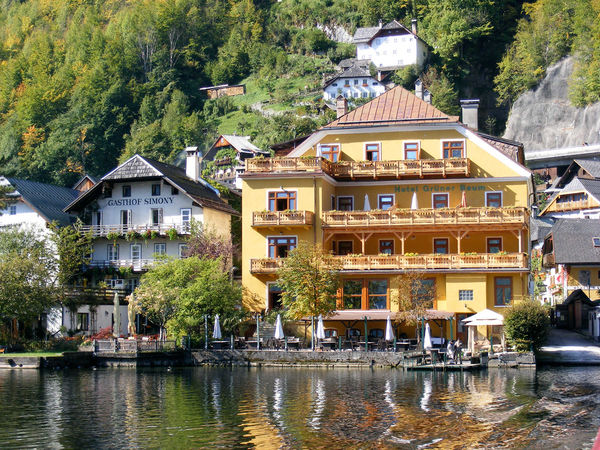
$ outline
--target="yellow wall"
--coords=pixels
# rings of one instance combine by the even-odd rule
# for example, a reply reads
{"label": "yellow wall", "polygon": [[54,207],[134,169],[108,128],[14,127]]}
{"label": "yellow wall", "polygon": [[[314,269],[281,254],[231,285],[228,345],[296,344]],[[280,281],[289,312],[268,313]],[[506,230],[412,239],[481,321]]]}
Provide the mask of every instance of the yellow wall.
{"label": "yellow wall", "polygon": [[208,208],[203,208],[204,223],[207,228],[212,230],[219,235],[227,238],[231,238],[231,215],[227,213],[221,211]]}
{"label": "yellow wall", "polygon": [[[598,287],[600,284],[600,266],[583,266],[581,267],[570,267],[568,272],[567,281],[567,285],[579,288],[581,288],[586,295],[592,300],[596,300],[600,299],[600,293]],[[590,271],[590,287],[583,285],[579,282],[579,273],[584,270]],[[567,295],[571,294],[574,289],[570,289]]]}

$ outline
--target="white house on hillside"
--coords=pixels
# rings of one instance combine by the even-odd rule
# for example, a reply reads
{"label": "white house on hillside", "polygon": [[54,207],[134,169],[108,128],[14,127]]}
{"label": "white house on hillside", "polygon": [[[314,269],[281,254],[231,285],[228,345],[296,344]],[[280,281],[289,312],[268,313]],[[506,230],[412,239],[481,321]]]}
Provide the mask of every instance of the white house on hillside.
{"label": "white house on hillside", "polygon": [[368,71],[356,66],[352,66],[341,73],[330,79],[325,83],[323,97],[325,101],[334,101],[340,95],[347,99],[354,98],[375,98],[385,92],[385,85],[373,77],[372,77]]}
{"label": "white house on hillside", "polygon": [[369,60],[381,71],[391,71],[409,65],[423,65],[428,55],[428,46],[417,34],[416,19],[412,21],[412,31],[395,20],[387,24],[374,27],[358,28],[354,34],[352,43],[356,44],[356,60]]}

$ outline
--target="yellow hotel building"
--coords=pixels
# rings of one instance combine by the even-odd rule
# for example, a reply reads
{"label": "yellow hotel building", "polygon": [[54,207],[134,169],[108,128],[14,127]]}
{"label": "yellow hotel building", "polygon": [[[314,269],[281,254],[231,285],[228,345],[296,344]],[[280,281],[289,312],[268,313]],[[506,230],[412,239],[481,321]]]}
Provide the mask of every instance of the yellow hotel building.
{"label": "yellow hotel building", "polygon": [[400,276],[407,271],[423,271],[424,281],[435,291],[430,316],[433,336],[450,337],[450,328],[437,319],[454,318],[454,334],[466,341],[466,328],[456,327],[457,321],[486,308],[501,312],[512,301],[527,295],[528,278],[529,204],[533,190],[530,171],[522,165],[522,148],[519,144],[479,133],[459,122],[457,117],[448,116],[401,87],[396,87],[357,109],[339,116],[336,120],[315,132],[285,158],[247,159],[243,182],[242,211],[242,282],[246,290],[245,307],[255,311],[277,308],[279,299],[276,272],[288,252],[301,240],[322,244],[342,261],[342,291],[338,301],[338,311],[325,322],[325,327],[336,330],[341,337],[349,327],[363,331],[362,318],[368,316],[370,332],[385,329],[384,319],[400,308],[393,294]]}

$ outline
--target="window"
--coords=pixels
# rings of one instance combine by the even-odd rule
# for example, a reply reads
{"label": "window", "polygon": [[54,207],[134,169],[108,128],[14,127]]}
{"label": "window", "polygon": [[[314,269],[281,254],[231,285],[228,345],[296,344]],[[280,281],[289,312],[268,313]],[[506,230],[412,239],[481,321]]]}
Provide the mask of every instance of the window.
{"label": "window", "polygon": [[464,158],[464,141],[443,141],[442,146],[443,144],[443,159],[454,158]]}
{"label": "window", "polygon": [[404,159],[407,160],[418,160],[419,158],[419,143],[417,142],[408,142],[404,143]]}
{"label": "window", "polygon": [[343,309],[361,309],[362,301],[362,296],[363,280],[345,280],[343,284]]}
{"label": "window", "polygon": [[439,254],[448,254],[449,252],[449,242],[447,238],[436,238],[433,242],[433,249],[434,253]]}
{"label": "window", "polygon": [[11,205],[9,208],[9,215],[16,215],[17,211],[17,209],[16,205]]}
{"label": "window", "polygon": [[179,194],[179,190],[173,186],[171,186],[171,195],[177,195]]}
{"label": "window", "polygon": [[344,87],[350,87],[350,80],[344,80]]}
{"label": "window", "polygon": [[366,92],[362,92],[361,97],[364,98],[368,98],[368,93]]}
{"label": "window", "polygon": [[495,287],[495,306],[504,306],[509,305],[512,299],[512,278],[508,277],[496,277],[494,285]]}
{"label": "window", "polygon": [[357,79],[354,80],[354,84],[356,87],[359,83],[359,80]]}
{"label": "window", "polygon": [[120,213],[120,221],[121,225],[126,227],[132,224],[132,211],[130,210],[121,210]]}
{"label": "window", "polygon": [[268,283],[268,306],[267,304],[269,310],[277,309],[281,309],[283,305],[281,300],[282,290],[277,284],[273,283]]}
{"label": "window", "polygon": [[154,253],[158,255],[165,255],[166,253],[166,243],[155,243],[154,246]]}
{"label": "window", "polygon": [[473,296],[473,290],[459,290],[459,301],[472,301],[474,297]]}
{"label": "window", "polygon": [[326,329],[324,330],[325,336],[325,338],[330,338],[334,337],[334,338],[338,336],[337,331],[336,329]]}
{"label": "window", "polygon": [[485,203],[486,207],[489,207],[498,208],[502,207],[502,193],[500,192],[486,192],[485,195]]}
{"label": "window", "polygon": [[77,313],[77,331],[88,331],[89,329],[89,313]]}
{"label": "window", "polygon": [[388,280],[369,280],[368,285],[368,309],[387,309],[387,304]]}
{"label": "window", "polygon": [[382,210],[387,210],[394,206],[394,195],[392,194],[381,194],[379,195],[378,196],[378,208]]}
{"label": "window", "polygon": [[103,212],[101,211],[97,211],[95,217],[96,217],[96,221],[95,225],[102,225],[103,221]]}
{"label": "window", "polygon": [[110,261],[118,261],[119,259],[119,244],[108,244],[107,247],[107,260]]}
{"label": "window", "polygon": [[338,255],[345,255],[352,254],[353,250],[353,242],[351,241],[339,241],[338,244]]}
{"label": "window", "polygon": [[337,144],[330,144],[332,145],[326,144],[328,145],[320,145],[321,154],[323,158],[327,159],[333,162],[335,162],[339,161],[340,149],[339,145]]}
{"label": "window", "polygon": [[356,92],[354,92],[353,95],[354,98],[358,98],[358,93]]}
{"label": "window", "polygon": [[163,223],[163,210],[164,209],[161,208],[157,209],[151,209],[151,221],[153,226],[155,226],[159,225]]}
{"label": "window", "polygon": [[500,253],[502,250],[502,238],[487,238],[487,253]]}
{"label": "window", "polygon": [[349,196],[341,196],[339,197],[338,198],[338,210],[341,211],[353,211],[353,197]]}
{"label": "window", "polygon": [[600,237],[595,237],[591,238],[593,239],[593,246],[596,247],[600,247]]}
{"label": "window", "polygon": [[141,260],[142,254],[141,244],[131,244],[130,252],[131,254],[131,258],[133,261],[137,261]]}
{"label": "window", "polygon": [[333,83],[332,85],[333,87],[337,87],[337,83]]}
{"label": "window", "polygon": [[284,191],[279,191],[275,192],[268,192],[268,207],[269,211],[273,211],[296,210],[296,192]]}
{"label": "window", "polygon": [[449,194],[433,194],[432,198],[433,208],[435,209],[444,208],[448,208],[449,206]]}
{"label": "window", "polygon": [[151,187],[151,195],[154,196],[160,196],[161,194],[161,185],[159,184],[152,184]]}
{"label": "window", "polygon": [[287,257],[288,252],[292,250],[296,247],[296,237],[268,237],[268,258],[282,258]]}
{"label": "window", "polygon": [[379,243],[379,253],[381,254],[385,254],[390,255],[394,254],[394,241],[391,239],[387,240],[380,240]]}
{"label": "window", "polygon": [[376,81],[371,84],[374,86],[378,86],[378,81],[377,83]]}
{"label": "window", "polygon": [[368,81],[367,79],[363,79],[362,81],[362,85],[364,86],[368,86]]}
{"label": "window", "polygon": [[191,221],[191,209],[189,208],[184,208],[182,209],[181,210],[181,224],[186,230],[189,226]]}
{"label": "window", "polygon": [[381,157],[380,156],[380,144],[376,143],[372,144],[366,144],[365,146],[365,150],[366,160],[369,161],[380,161]]}
{"label": "window", "polygon": [[585,286],[589,286],[591,283],[591,274],[589,270],[580,270],[578,274],[578,280],[580,285]]}
{"label": "window", "polygon": [[413,281],[412,289],[413,295],[414,300],[420,304],[422,304],[427,308],[433,308],[434,304],[435,294],[435,278],[424,278],[426,279],[417,280]]}
{"label": "window", "polygon": [[188,245],[186,244],[179,244],[178,251],[178,256],[180,259],[185,258],[187,257]]}
{"label": "window", "polygon": [[129,185],[123,185],[122,188],[122,197],[125,198],[127,197],[131,197],[131,186]]}

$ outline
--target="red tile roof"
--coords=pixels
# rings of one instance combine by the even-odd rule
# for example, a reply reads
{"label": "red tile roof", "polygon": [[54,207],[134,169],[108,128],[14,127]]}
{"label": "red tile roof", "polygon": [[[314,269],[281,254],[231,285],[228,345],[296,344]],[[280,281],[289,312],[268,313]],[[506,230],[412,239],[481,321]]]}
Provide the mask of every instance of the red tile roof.
{"label": "red tile roof", "polygon": [[458,122],[458,116],[448,116],[430,104],[420,99],[401,86],[397,86],[363,105],[344,115],[323,127],[323,129],[347,127],[369,126],[403,124],[452,123]]}

